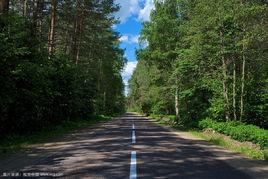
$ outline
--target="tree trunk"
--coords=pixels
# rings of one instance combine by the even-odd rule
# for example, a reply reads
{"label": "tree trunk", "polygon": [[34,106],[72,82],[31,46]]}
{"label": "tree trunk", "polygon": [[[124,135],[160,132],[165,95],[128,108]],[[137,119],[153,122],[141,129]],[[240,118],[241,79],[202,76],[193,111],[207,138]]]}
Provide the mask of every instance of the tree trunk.
{"label": "tree trunk", "polygon": [[80,41],[79,43],[80,39],[79,40],[80,36],[80,33],[82,21],[81,12],[81,0],[77,0],[76,3],[76,15],[74,23],[74,27],[73,40],[73,46],[72,48],[73,52],[72,54],[76,64],[78,64],[79,58],[80,49],[79,45],[80,47]]}
{"label": "tree trunk", "polygon": [[244,43],[243,45],[243,49],[242,62],[243,60],[242,65],[242,74],[241,87],[241,91],[240,106],[240,121],[244,120],[243,119],[244,111],[244,95],[245,79],[245,66],[246,64],[244,52]]}
{"label": "tree trunk", "polygon": [[[34,3],[33,16],[33,20],[35,27],[35,35],[36,37],[40,42],[43,41],[42,36],[43,38],[42,33],[42,22],[43,16],[44,4],[44,0],[35,0]],[[38,51],[40,52],[42,48],[41,42],[38,46]]]}
{"label": "tree trunk", "polygon": [[9,0],[0,0],[0,14],[3,13],[8,12],[9,8]]}
{"label": "tree trunk", "polygon": [[23,16],[27,16],[27,10],[28,6],[27,8],[28,0],[24,0],[23,5]]}
{"label": "tree trunk", "polygon": [[176,120],[177,125],[179,122],[180,117],[179,112],[179,92],[178,83],[178,79],[176,79],[175,94],[175,106]]}
{"label": "tree trunk", "polygon": [[[73,43],[72,50],[73,51],[72,54],[73,58],[76,59],[76,54],[77,42],[77,38],[78,24],[78,12],[76,14],[76,15],[74,23],[74,27],[73,40],[72,45]],[[77,2],[77,11],[78,11],[78,8],[80,8],[79,5],[79,0]]]}
{"label": "tree trunk", "polygon": [[70,35],[69,30],[66,30],[65,37],[65,44],[64,51],[66,55],[69,55],[70,53],[70,46],[72,46],[68,43],[72,40],[68,39],[70,38]]}
{"label": "tree trunk", "polygon": [[72,6],[72,2],[70,0],[66,0],[65,2],[67,7],[66,8],[64,11],[66,16],[68,16],[71,18],[67,18],[67,22],[66,22],[67,24],[65,30],[65,45],[64,50],[65,54],[69,56],[73,54],[70,53],[72,53],[71,48],[72,50],[73,36],[72,32],[73,28],[71,28],[73,24],[72,25],[73,21],[73,18],[70,17],[72,16],[71,12],[68,11],[73,8]]}
{"label": "tree trunk", "polygon": [[228,77],[228,71],[227,60],[225,59],[224,52],[224,43],[223,36],[223,32],[221,29],[220,33],[221,39],[221,45],[222,43],[221,50],[221,59],[222,63],[223,77],[223,81],[222,79],[223,85],[223,94],[225,102],[224,104],[225,112],[225,117],[228,122],[230,119],[229,99],[228,92],[228,81],[227,83]]}
{"label": "tree trunk", "polygon": [[48,41],[48,51],[49,55],[52,55],[54,48],[55,31],[55,22],[56,18],[57,4],[57,0],[52,0],[51,2],[52,8],[50,18],[49,28]]}
{"label": "tree trunk", "polygon": [[226,60],[223,56],[222,58],[223,74],[223,94],[225,101],[225,105],[224,103],[225,108],[226,112],[225,110],[226,115],[226,117],[225,115],[227,121],[231,120],[230,119],[229,100],[228,92],[227,77],[227,65]]}
{"label": "tree trunk", "polygon": [[76,66],[78,64],[80,55],[80,50],[82,35],[82,23],[83,19],[81,16],[80,19],[78,31],[78,37],[77,42],[78,40],[77,44],[76,55]]}
{"label": "tree trunk", "polygon": [[99,70],[98,79],[98,83],[97,87],[99,96],[98,94],[98,96],[99,112],[103,113],[101,112],[103,112],[102,104],[104,104],[103,100],[104,100],[103,96],[101,95],[103,90],[102,91],[103,87],[103,82],[102,84],[103,80],[103,63],[102,59],[99,58],[99,67],[98,71]]}
{"label": "tree trunk", "polygon": [[104,91],[103,96],[103,111],[106,111],[106,91]]}
{"label": "tree trunk", "polygon": [[44,7],[44,0],[36,0],[34,3],[33,19],[34,23],[35,23],[36,29],[37,32],[41,32],[41,29],[40,28],[42,24],[43,11]]}
{"label": "tree trunk", "polygon": [[237,120],[236,109],[236,63],[234,59],[233,62],[233,119],[236,120]]}
{"label": "tree trunk", "polygon": [[[244,96],[245,80],[245,68],[246,64],[245,53],[245,44],[243,40],[242,43],[242,71],[241,88],[240,105],[240,121],[244,120],[243,119],[244,111]],[[242,40],[246,39],[245,38],[245,23],[243,23],[243,38]],[[243,6],[244,2],[245,1],[241,0],[241,6]]]}

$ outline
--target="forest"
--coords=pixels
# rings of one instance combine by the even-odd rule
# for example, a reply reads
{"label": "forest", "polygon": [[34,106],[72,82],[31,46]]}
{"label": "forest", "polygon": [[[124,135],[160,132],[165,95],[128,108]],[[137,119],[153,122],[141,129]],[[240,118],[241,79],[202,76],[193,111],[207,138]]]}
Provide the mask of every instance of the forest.
{"label": "forest", "polygon": [[121,72],[126,62],[123,50],[119,48],[119,34],[113,30],[113,26],[119,22],[113,15],[120,8],[111,0],[0,0],[0,85],[0,135],[12,133],[22,134],[35,132],[52,125],[65,121],[88,118],[95,115],[113,115],[124,111],[124,87]]}
{"label": "forest", "polygon": [[[151,21],[144,24],[140,39],[140,44],[145,47],[137,50],[138,65],[129,81],[129,91],[127,107],[131,110],[141,112],[148,115],[152,114],[159,115],[175,115],[175,123],[194,126],[201,120],[206,119],[200,125],[212,126],[228,133],[234,134],[234,131],[227,131],[226,126],[220,127],[224,122],[232,122],[231,126],[239,124],[255,125],[267,129],[268,125],[268,3],[264,0],[227,0],[223,1],[213,0],[155,0],[155,8],[151,13]],[[244,125],[236,131],[241,133],[249,131]],[[245,134],[240,134],[244,138],[251,139]],[[267,133],[263,132],[263,139],[267,138]]]}

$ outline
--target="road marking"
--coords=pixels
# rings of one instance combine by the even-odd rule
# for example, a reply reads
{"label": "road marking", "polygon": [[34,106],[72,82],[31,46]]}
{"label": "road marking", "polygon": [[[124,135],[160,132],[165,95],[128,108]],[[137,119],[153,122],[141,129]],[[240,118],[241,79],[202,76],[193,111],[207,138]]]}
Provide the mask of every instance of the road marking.
{"label": "road marking", "polygon": [[130,170],[130,174],[129,179],[136,179],[137,177],[137,169],[136,164],[137,166],[136,157],[136,151],[132,151],[131,154]]}
{"label": "road marking", "polygon": [[132,144],[135,144],[136,142],[135,130],[132,130]]}
{"label": "road marking", "polygon": [[132,130],[135,130],[135,125],[133,124],[132,126]]}

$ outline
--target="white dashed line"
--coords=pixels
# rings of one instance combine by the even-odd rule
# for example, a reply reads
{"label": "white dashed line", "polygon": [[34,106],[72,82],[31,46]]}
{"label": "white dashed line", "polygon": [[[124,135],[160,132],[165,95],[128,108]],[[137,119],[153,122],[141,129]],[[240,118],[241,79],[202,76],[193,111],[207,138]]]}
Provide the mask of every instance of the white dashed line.
{"label": "white dashed line", "polygon": [[132,130],[132,144],[135,144],[136,142],[135,130]]}
{"label": "white dashed line", "polygon": [[132,126],[132,130],[135,130],[135,125],[133,124]]}
{"label": "white dashed line", "polygon": [[136,179],[137,177],[137,169],[136,164],[137,166],[136,157],[136,151],[132,151],[131,154],[130,170],[130,174],[129,179]]}

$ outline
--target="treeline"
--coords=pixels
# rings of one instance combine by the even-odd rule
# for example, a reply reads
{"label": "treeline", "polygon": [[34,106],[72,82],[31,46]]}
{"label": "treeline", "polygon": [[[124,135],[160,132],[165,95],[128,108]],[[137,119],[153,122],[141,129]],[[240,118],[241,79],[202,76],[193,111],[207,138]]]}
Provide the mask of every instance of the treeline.
{"label": "treeline", "polygon": [[149,114],[176,114],[177,122],[184,124],[195,124],[199,119],[210,118],[221,121],[239,121],[257,125],[268,129],[268,2],[261,0],[227,0],[223,1],[213,0],[169,0],[161,1],[155,0],[155,9],[151,14],[151,21],[144,24],[141,36],[141,42],[149,45],[145,48],[137,51],[138,65],[129,83],[130,89],[128,100],[129,108]]}
{"label": "treeline", "polygon": [[119,48],[119,34],[114,31],[112,27],[118,22],[113,15],[120,8],[111,0],[30,0],[1,0],[0,5],[0,81],[1,86],[0,91],[0,135],[13,132],[22,133],[33,132],[49,125],[61,122],[66,120],[85,119],[92,115],[104,114],[109,115],[124,111],[124,86],[121,76],[121,72],[125,62],[123,55],[123,50]]}

